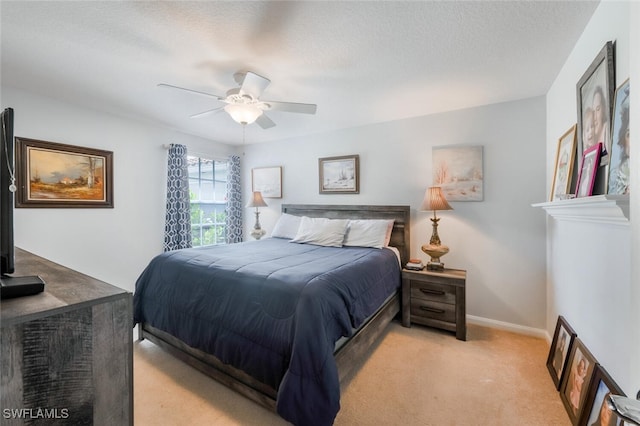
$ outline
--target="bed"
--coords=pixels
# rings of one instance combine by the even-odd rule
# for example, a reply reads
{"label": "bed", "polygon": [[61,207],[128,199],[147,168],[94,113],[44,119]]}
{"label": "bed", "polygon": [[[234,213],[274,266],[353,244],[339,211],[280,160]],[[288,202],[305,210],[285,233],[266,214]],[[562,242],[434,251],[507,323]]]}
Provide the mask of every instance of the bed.
{"label": "bed", "polygon": [[298,205],[284,204],[281,213],[298,217],[336,219],[377,219],[394,220],[388,244],[397,250],[354,247],[337,248],[305,244],[293,244],[285,239],[271,238],[209,249],[190,249],[162,254],[153,259],[137,281],[134,297],[134,321],[139,325],[139,338],[149,340],[223,384],[273,411],[293,424],[331,425],[339,409],[340,382],[360,363],[370,347],[400,310],[400,269],[409,258],[409,206]]}

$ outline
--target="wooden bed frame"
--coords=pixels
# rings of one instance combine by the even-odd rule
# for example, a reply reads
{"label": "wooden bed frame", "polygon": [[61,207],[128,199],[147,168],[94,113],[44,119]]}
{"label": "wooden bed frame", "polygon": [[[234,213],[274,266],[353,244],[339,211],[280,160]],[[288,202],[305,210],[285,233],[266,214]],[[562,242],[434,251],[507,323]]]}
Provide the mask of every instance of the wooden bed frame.
{"label": "wooden bed frame", "polygon": [[[146,323],[138,324],[139,340],[147,339],[166,350],[174,356],[259,404],[275,412],[276,404],[277,390],[258,381],[242,371],[223,363],[214,356],[189,346],[173,336]],[[410,206],[333,205],[283,204],[281,212],[299,216],[359,219],[395,219],[390,245],[399,250],[403,266],[408,261],[410,250]],[[398,292],[381,307],[357,333],[338,349],[335,355],[340,381],[344,380],[354,368],[359,365],[370,347],[384,331],[386,327],[401,310],[400,293]]]}

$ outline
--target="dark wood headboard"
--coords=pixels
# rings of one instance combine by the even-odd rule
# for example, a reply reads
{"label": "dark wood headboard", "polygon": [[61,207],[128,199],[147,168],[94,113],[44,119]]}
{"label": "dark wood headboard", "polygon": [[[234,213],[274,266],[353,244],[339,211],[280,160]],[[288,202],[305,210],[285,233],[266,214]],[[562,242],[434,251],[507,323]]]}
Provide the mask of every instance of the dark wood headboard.
{"label": "dark wood headboard", "polygon": [[298,204],[282,204],[282,212],[297,216],[320,217],[324,217],[332,219],[394,219],[394,225],[391,236],[390,245],[399,249],[403,266],[410,259],[410,206],[378,205],[332,205]]}

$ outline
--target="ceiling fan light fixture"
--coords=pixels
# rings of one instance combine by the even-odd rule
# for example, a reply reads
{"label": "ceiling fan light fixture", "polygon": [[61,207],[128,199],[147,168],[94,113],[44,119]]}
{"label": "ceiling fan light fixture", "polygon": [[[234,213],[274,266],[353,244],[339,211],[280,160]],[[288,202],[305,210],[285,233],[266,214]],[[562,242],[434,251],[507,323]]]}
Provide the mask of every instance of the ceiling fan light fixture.
{"label": "ceiling fan light fixture", "polygon": [[247,104],[228,104],[223,108],[232,118],[236,122],[244,125],[254,123],[259,116],[263,113],[262,109],[261,109],[255,105]]}

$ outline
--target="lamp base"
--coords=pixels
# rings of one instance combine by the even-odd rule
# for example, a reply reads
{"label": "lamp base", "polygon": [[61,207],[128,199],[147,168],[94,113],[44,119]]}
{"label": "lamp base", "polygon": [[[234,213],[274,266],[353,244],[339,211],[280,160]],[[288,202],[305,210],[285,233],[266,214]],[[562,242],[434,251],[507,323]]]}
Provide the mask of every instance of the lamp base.
{"label": "lamp base", "polygon": [[254,228],[250,233],[250,234],[254,239],[258,240],[266,234],[266,231],[260,228]]}
{"label": "lamp base", "polygon": [[426,244],[421,247],[423,252],[430,256],[430,260],[427,264],[427,270],[436,271],[444,271],[444,263],[440,261],[440,258],[449,252],[449,248],[444,245]]}

